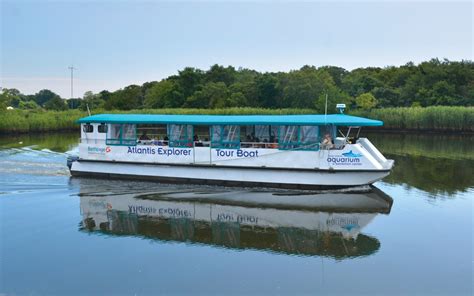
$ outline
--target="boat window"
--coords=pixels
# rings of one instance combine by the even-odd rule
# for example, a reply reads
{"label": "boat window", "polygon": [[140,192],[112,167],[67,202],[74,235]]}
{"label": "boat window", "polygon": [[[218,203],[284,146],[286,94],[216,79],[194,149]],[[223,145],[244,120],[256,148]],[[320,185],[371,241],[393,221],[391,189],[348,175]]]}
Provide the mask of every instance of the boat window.
{"label": "boat window", "polygon": [[137,125],[137,130],[138,144],[143,145],[160,145],[158,146],[168,145],[169,138],[168,137],[167,125],[161,124],[162,125],[142,124]]}
{"label": "boat window", "polygon": [[107,130],[107,134],[106,145],[118,145],[135,146],[137,141],[136,132],[136,125],[132,124],[109,124]]}
{"label": "boat window", "polygon": [[333,125],[323,125],[325,126],[320,126],[319,140],[321,144],[321,148],[324,149],[333,149],[339,146],[340,144],[336,139],[337,136],[336,131],[336,127]]}
{"label": "boat window", "polygon": [[299,148],[303,150],[318,150],[319,148],[319,139],[318,134],[319,130],[318,126],[301,126],[300,129],[300,146]]}
{"label": "boat window", "polygon": [[119,124],[109,124],[109,126],[107,130],[107,135],[106,144],[109,145],[120,145],[121,143],[120,138],[121,140],[121,125]]}
{"label": "boat window", "polygon": [[268,141],[270,137],[270,126],[266,125],[255,125],[255,136],[258,141],[258,142],[266,140]]}
{"label": "boat window", "polygon": [[294,149],[298,147],[298,139],[299,127],[297,126],[280,126],[279,135],[279,148],[282,149]]}
{"label": "boat window", "polygon": [[106,133],[107,131],[107,125],[105,123],[101,123],[98,127],[98,132],[101,133]]}
{"label": "boat window", "polygon": [[318,126],[280,126],[279,143],[279,149],[288,150],[294,149],[301,150],[319,150],[319,130]]}
{"label": "boat window", "polygon": [[121,144],[124,145],[136,145],[137,138],[136,131],[136,125],[132,124],[123,124],[122,127],[122,133]]}
{"label": "boat window", "polygon": [[337,136],[336,133],[336,129],[334,125],[324,125],[319,127],[320,129],[320,139],[323,139],[326,134],[329,134],[333,139]]}
{"label": "boat window", "polygon": [[249,125],[241,127],[241,135],[242,147],[267,148],[276,148],[278,140],[278,126],[264,125]]}
{"label": "boat window", "polygon": [[198,126],[194,126],[193,131],[193,137],[194,145],[197,147],[208,147],[210,144],[210,127],[208,126],[196,125]]}
{"label": "boat window", "polygon": [[216,125],[211,128],[212,132],[211,133],[212,137],[211,140],[211,144],[213,148],[217,148],[240,149],[240,126],[236,125]]}
{"label": "boat window", "polygon": [[337,135],[339,136],[339,140],[336,146],[336,148],[343,148],[344,144],[348,143],[353,144],[355,144],[359,138],[361,127],[359,126],[349,126],[345,127],[339,127],[334,129],[337,130]]}
{"label": "boat window", "polygon": [[93,131],[93,125],[89,124],[91,123],[86,123],[88,124],[83,125],[83,131],[86,133],[92,133]]}
{"label": "boat window", "polygon": [[219,146],[222,141],[222,126],[215,125],[217,126],[211,126],[211,143],[212,147],[219,147]]}
{"label": "boat window", "polygon": [[193,126],[191,125],[168,125],[168,127],[169,143],[170,147],[192,147],[193,145]]}

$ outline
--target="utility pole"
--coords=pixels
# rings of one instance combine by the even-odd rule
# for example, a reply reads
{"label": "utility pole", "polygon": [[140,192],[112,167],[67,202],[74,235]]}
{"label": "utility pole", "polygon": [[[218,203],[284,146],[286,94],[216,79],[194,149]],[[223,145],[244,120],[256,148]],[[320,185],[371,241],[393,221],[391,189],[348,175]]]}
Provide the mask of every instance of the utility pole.
{"label": "utility pole", "polygon": [[71,100],[73,97],[73,71],[77,69],[72,66],[69,66],[68,69],[70,69],[71,73]]}
{"label": "utility pole", "polygon": [[325,100],[325,124],[327,124],[327,114],[328,98],[328,94],[326,91]]}

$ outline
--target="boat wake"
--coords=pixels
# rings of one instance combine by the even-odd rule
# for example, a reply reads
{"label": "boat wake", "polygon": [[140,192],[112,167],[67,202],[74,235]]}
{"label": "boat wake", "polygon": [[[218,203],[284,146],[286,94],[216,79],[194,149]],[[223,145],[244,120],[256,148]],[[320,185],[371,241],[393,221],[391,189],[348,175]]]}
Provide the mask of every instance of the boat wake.
{"label": "boat wake", "polygon": [[47,149],[35,150],[33,145],[28,147],[5,149],[0,150],[0,174],[10,175],[17,174],[42,175],[43,176],[69,176],[69,172],[65,164],[67,154],[55,152]]}

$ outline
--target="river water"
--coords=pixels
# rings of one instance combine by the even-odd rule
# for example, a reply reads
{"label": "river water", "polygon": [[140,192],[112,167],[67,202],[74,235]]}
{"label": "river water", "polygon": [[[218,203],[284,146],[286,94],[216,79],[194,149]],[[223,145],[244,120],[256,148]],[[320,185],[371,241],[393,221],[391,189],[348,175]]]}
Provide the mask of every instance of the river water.
{"label": "river water", "polygon": [[232,294],[290,294],[378,295],[385,294],[473,295],[473,218],[474,178],[474,137],[424,135],[370,134],[369,138],[388,157],[396,160],[396,167],[390,176],[371,187],[345,190],[302,192],[296,191],[159,184],[155,183],[71,178],[65,164],[67,155],[77,153],[77,134],[52,134],[41,136],[0,137],[0,295],[69,295]]}

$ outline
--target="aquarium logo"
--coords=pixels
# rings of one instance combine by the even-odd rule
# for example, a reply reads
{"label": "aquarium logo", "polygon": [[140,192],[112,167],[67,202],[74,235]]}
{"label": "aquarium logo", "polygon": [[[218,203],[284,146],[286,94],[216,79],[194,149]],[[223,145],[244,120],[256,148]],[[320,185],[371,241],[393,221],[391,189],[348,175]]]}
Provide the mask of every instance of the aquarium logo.
{"label": "aquarium logo", "polygon": [[343,153],[342,154],[343,156],[348,157],[353,157],[355,158],[362,157],[362,154],[353,153],[351,149],[349,152]]}
{"label": "aquarium logo", "polygon": [[332,155],[328,156],[327,161],[329,164],[334,165],[362,165],[361,160],[360,158],[364,156],[363,155],[358,153],[354,153],[351,149],[349,152],[343,153],[340,155]]}

